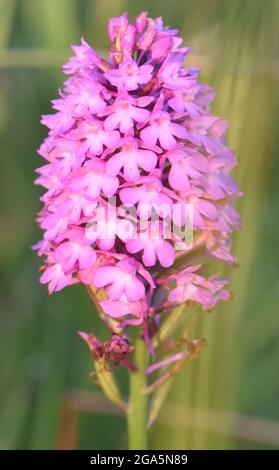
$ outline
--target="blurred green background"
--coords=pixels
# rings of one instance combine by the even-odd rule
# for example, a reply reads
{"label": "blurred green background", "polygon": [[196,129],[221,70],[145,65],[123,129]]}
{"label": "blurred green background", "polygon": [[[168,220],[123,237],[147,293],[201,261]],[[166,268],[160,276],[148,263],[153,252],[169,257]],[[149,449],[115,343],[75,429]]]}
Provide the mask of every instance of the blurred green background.
{"label": "blurred green background", "polygon": [[[41,237],[34,223],[35,214],[40,208],[39,198],[40,190],[33,186],[34,169],[42,163],[35,152],[47,131],[39,124],[40,114],[50,112],[50,104],[63,80],[61,65],[70,54],[69,44],[78,43],[82,35],[94,48],[107,49],[106,23],[109,17],[128,11],[132,19],[142,9],[147,9],[150,16],[163,16],[166,24],[179,28],[185,40],[193,48],[188,63],[202,68],[202,79],[218,89],[213,111],[230,121],[229,144],[237,154],[239,163],[235,175],[246,196],[237,202],[242,215],[243,230],[235,235],[235,250],[241,266],[233,272],[231,285],[235,299],[210,314],[199,313],[198,332],[208,340],[208,346],[199,359],[186,366],[177,378],[158,422],[150,432],[151,448],[168,449],[279,448],[279,252],[278,248],[279,226],[278,216],[279,196],[278,122],[279,114],[279,0],[161,0],[138,1],[112,0],[0,0],[0,147],[1,177],[0,252],[1,261],[0,396],[0,449],[31,449],[58,448],[59,444],[61,407],[68,390],[98,390],[87,378],[92,365],[86,347],[76,334],[77,330],[93,331],[102,336],[103,328],[83,287],[75,286],[49,297],[45,287],[38,284],[38,268],[40,263],[29,247]],[[77,447],[95,449],[122,448],[126,446],[125,423],[121,417],[100,416],[83,411],[78,418]],[[68,430],[75,425],[75,417],[69,417]]]}

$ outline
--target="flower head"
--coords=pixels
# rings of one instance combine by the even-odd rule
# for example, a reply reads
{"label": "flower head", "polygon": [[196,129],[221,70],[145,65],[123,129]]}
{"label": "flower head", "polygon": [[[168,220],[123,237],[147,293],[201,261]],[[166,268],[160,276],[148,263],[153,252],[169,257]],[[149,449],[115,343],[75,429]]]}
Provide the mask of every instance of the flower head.
{"label": "flower head", "polygon": [[[50,130],[38,153],[47,161],[38,171],[36,183],[47,189],[41,199],[43,206],[37,220],[44,232],[44,239],[35,246],[39,255],[45,257],[41,283],[48,283],[50,294],[76,282],[87,284],[97,294],[104,293],[98,304],[106,318],[113,318],[119,326],[141,324],[149,348],[154,324],[158,329],[162,312],[184,303],[196,303],[209,310],[220,300],[228,300],[227,279],[217,274],[208,276],[205,265],[207,258],[229,264],[235,263],[235,259],[231,253],[231,233],[240,226],[239,216],[234,207],[234,198],[241,193],[230,172],[235,164],[235,158],[224,137],[227,127],[226,122],[211,113],[210,106],[215,94],[211,87],[199,82],[199,71],[183,64],[189,48],[181,47],[183,40],[177,36],[177,30],[165,28],[161,18],[151,19],[143,11],[131,25],[126,13],[109,21],[108,32],[112,43],[108,61],[101,58],[83,38],[80,45],[72,47],[74,55],[64,67],[65,74],[69,74],[59,98],[52,102],[54,113],[43,117],[42,121]],[[131,349],[117,335],[103,348],[96,338],[85,336],[93,354],[106,354],[119,363]],[[182,205],[192,206],[192,245],[185,244],[180,233],[187,229],[187,216],[173,211]]]}

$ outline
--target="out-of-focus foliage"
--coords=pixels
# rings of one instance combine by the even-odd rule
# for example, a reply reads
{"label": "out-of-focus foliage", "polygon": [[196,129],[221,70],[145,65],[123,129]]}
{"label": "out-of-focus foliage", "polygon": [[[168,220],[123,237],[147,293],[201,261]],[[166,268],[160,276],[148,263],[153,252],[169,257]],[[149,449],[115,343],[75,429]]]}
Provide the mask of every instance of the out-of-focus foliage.
{"label": "out-of-focus foliage", "polygon": [[[93,330],[99,337],[105,333],[84,287],[74,286],[48,298],[45,287],[38,285],[39,262],[29,248],[40,237],[33,220],[38,210],[40,191],[31,184],[40,159],[35,151],[46,132],[39,123],[40,114],[49,112],[51,99],[55,97],[62,80],[60,65],[70,53],[68,44],[77,43],[82,35],[97,49],[106,49],[106,19],[127,10],[131,16],[146,8],[152,16],[163,16],[166,24],[180,28],[185,41],[192,46],[191,65],[203,66],[202,78],[218,89],[214,111],[230,121],[229,142],[237,154],[239,162],[235,175],[245,195],[239,203],[244,229],[235,237],[235,250],[241,266],[233,272],[231,285],[235,298],[209,315],[198,311],[197,332],[208,340],[208,347],[194,363],[189,363],[176,379],[160,420],[151,431],[151,448],[269,448],[268,439],[262,441],[260,425],[258,443],[244,440],[246,430],[236,426],[231,414],[225,414],[220,430],[218,413],[228,412],[260,417],[279,422],[279,380],[277,370],[279,359],[279,257],[278,242],[279,168],[278,151],[279,77],[278,38],[279,4],[278,0],[175,0],[130,2],[123,0],[0,0],[0,162],[1,196],[0,233],[1,320],[0,337],[0,448],[57,448],[61,404],[66,391],[71,389],[98,390],[87,378],[91,367],[86,348],[76,333],[77,330]],[[125,444],[124,420],[117,417],[104,417],[82,412],[79,424],[79,448],[123,448]],[[169,420],[168,407],[174,411]]]}

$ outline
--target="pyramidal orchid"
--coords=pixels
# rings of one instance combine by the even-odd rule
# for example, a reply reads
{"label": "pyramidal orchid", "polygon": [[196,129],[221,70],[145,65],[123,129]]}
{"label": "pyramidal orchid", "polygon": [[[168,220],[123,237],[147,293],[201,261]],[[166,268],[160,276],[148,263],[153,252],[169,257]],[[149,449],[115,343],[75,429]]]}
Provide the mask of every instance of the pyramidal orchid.
{"label": "pyramidal orchid", "polygon": [[[200,338],[176,340],[178,327],[186,319],[191,305],[199,305],[205,310],[211,310],[221,300],[229,300],[228,279],[220,273],[220,265],[233,265],[236,261],[231,252],[231,233],[240,226],[239,216],[234,207],[234,199],[240,192],[230,173],[236,162],[233,152],[228,148],[224,135],[228,125],[210,112],[210,105],[214,97],[214,89],[198,81],[199,71],[183,64],[190,48],[183,46],[177,30],[164,27],[162,18],[150,19],[144,11],[130,24],[126,13],[109,21],[108,30],[111,46],[108,59],[101,58],[83,38],[80,46],[72,46],[75,55],[64,65],[64,74],[69,75],[57,99],[53,101],[54,114],[43,116],[42,122],[50,130],[38,153],[47,161],[38,171],[36,182],[47,190],[41,198],[43,206],[37,220],[45,235],[35,248],[44,260],[40,282],[48,285],[49,294],[76,283],[84,283],[96,305],[99,316],[107,325],[112,337],[103,343],[92,333],[79,333],[89,346],[99,381],[107,397],[127,413],[131,448],[146,448],[147,402],[150,394],[157,394],[187,357],[195,357],[204,344]],[[127,406],[123,401],[112,370],[118,365],[127,367],[131,377],[130,400]],[[214,260],[218,263],[219,269],[214,272]],[[151,404],[150,424],[154,417]]]}

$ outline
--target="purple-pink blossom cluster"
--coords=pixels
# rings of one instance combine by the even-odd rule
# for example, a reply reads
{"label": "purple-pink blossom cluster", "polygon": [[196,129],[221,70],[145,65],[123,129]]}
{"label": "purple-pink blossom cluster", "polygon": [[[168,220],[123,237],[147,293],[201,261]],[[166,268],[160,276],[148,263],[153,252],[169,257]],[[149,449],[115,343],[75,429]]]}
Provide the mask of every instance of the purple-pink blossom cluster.
{"label": "purple-pink blossom cluster", "polygon": [[[49,133],[38,152],[47,162],[37,170],[39,176],[35,182],[47,189],[41,199],[44,206],[37,219],[45,237],[35,246],[45,262],[40,280],[48,285],[50,294],[78,281],[105,291],[106,299],[99,303],[105,313],[125,324],[141,324],[162,306],[167,308],[190,301],[200,304],[205,308],[212,308],[219,299],[227,299],[229,294],[225,287],[227,281],[216,275],[206,276],[203,260],[209,258],[229,263],[236,262],[230,250],[232,231],[239,227],[239,215],[232,205],[239,190],[230,172],[237,161],[223,138],[227,127],[225,122],[211,113],[210,105],[214,97],[212,88],[198,81],[199,70],[182,65],[190,48],[182,46],[182,39],[177,36],[177,30],[164,27],[161,18],[150,19],[144,11],[138,16],[133,24],[129,24],[127,14],[110,20],[108,30],[112,44],[109,60],[104,60],[83,39],[81,45],[72,47],[75,54],[64,67],[64,73],[71,75],[65,82],[59,98],[53,101],[54,114],[43,116],[42,123],[49,128]],[[176,204],[187,204],[193,206],[193,244],[179,251],[174,250],[177,237],[174,229],[164,238],[160,229],[164,224],[166,217],[170,217],[173,227],[183,228],[186,220],[172,216]],[[109,219],[110,198],[114,198],[118,210],[116,219]],[[131,229],[128,235],[123,234],[123,225]],[[136,212],[127,214],[126,208],[134,207]],[[140,238],[140,232],[145,232],[148,236]],[[154,213],[158,220],[154,222]]]}

